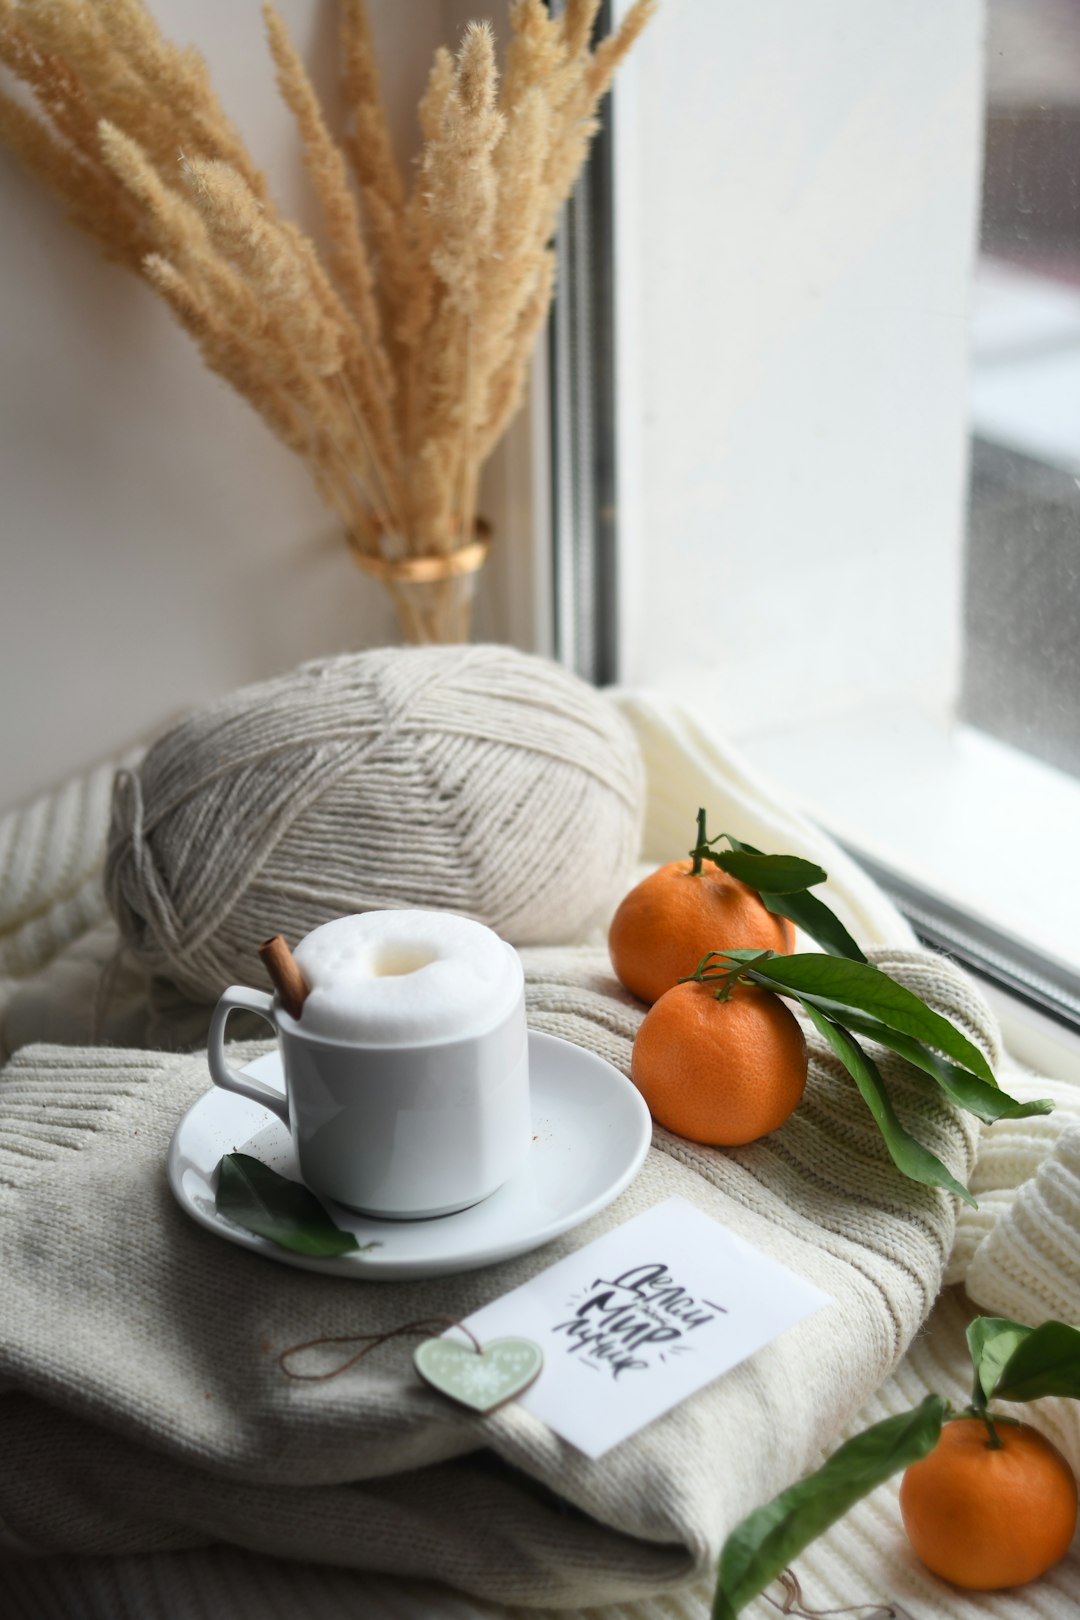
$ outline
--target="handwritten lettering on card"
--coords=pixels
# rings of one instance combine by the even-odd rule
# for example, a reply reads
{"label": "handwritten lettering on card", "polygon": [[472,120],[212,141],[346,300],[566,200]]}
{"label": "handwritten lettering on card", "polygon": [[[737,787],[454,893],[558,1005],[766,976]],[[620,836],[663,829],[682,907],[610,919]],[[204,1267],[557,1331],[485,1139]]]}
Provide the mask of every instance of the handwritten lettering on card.
{"label": "handwritten lettering on card", "polygon": [[544,1354],[544,1370],[519,1402],[590,1457],[599,1456],[760,1349],[798,1321],[831,1302],[824,1293],[677,1196],[653,1207],[560,1261],[470,1317],[466,1325],[481,1341],[512,1333],[537,1341]]}
{"label": "handwritten lettering on card", "polygon": [[727,1314],[727,1307],[696,1298],[677,1282],[673,1273],[663,1261],[635,1265],[609,1281],[599,1277],[570,1317],[552,1328],[553,1336],[566,1335],[567,1349],[587,1365],[605,1368],[615,1379],[628,1373],[648,1370],[656,1362],[693,1350],[687,1339],[694,1330],[712,1323],[718,1314]]}

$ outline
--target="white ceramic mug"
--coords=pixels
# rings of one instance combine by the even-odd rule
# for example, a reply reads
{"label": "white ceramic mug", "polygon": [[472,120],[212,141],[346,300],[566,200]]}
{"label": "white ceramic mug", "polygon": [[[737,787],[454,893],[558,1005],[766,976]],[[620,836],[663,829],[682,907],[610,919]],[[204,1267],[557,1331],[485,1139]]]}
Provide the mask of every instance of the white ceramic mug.
{"label": "white ceramic mug", "polygon": [[[359,1211],[389,1218],[420,1218],[452,1213],[485,1199],[523,1166],[531,1139],[527,1041],[523,985],[514,1003],[490,1027],[455,1037],[413,1043],[373,1044],[309,1035],[273,995],[235,985],[221,996],[210,1027],[207,1059],[214,1083],[271,1109],[290,1128],[304,1181],[314,1192]],[[283,1064],[286,1096],[229,1064],[224,1049],[225,1023],[234,1008],[257,1013],[276,1028]]]}

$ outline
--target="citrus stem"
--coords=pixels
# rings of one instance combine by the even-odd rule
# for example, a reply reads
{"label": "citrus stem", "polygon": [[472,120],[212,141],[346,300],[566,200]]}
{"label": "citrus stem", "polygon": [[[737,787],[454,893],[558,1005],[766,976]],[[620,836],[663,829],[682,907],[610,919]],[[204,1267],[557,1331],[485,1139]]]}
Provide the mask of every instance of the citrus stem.
{"label": "citrus stem", "polygon": [[700,875],[702,871],[703,856],[707,851],[706,820],[706,812],[704,808],[699,808],[697,815],[697,839],[695,847],[692,851],[692,860],[691,875]]}
{"label": "citrus stem", "polygon": [[757,952],[748,963],[740,960],[733,961],[726,953],[714,950],[706,953],[692,973],[679,978],[677,983],[697,982],[705,985],[718,984],[726,994],[726,987],[740,980],[759,983],[767,988],[775,988],[770,981],[754,972],[752,962],[776,955],[773,951],[765,950]]}
{"label": "citrus stem", "polygon": [[728,1000],[736,983],[746,977],[746,968],[741,964],[728,962],[721,952],[710,951],[702,959],[692,974],[680,977],[678,984],[696,982],[707,986],[718,985],[715,993],[716,999],[722,1001]]}
{"label": "citrus stem", "polygon": [[1003,1449],[1003,1443],[999,1435],[989,1411],[984,1408],[979,1413],[987,1428],[989,1434],[988,1449]]}

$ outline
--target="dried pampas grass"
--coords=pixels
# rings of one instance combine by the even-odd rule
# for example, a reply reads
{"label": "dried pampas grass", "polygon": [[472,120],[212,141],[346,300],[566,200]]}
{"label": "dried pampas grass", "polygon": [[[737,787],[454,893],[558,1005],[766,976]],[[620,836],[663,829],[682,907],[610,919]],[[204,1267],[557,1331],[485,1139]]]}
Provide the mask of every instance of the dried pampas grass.
{"label": "dried pampas grass", "polygon": [[409,187],[393,154],[365,0],[340,0],[341,62],[350,126],[336,139],[279,14],[267,3],[262,10],[280,93],[295,118],[306,167],[325,220],[326,266],[309,240],[276,209],[244,144],[214,96],[202,57],[165,40],[141,0],[0,0],[0,61],[32,94],[32,101],[0,93],[0,137],[112,259],[143,275],[198,344],[204,360],[251,404],[281,441],[304,458],[360,562],[389,585],[410,640],[451,640],[465,635],[473,569],[484,553],[474,540],[479,471],[521,403],[529,359],[552,297],[554,226],[595,133],[597,104],[657,0],[636,0],[617,33],[591,46],[600,0],[569,0],[556,18],[541,0],[512,0],[505,72],[500,84],[490,26],[470,23],[455,56],[438,50],[418,112],[423,146]]}

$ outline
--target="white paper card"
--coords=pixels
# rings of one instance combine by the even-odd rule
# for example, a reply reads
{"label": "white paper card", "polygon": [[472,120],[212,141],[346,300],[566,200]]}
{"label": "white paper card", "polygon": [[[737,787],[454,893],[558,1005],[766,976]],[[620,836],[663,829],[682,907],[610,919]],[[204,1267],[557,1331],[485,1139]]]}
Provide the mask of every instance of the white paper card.
{"label": "white paper card", "polygon": [[538,1381],[520,1399],[520,1404],[587,1455],[595,1459],[758,1350],[794,1324],[831,1302],[829,1297],[679,1197],[673,1197],[612,1230],[471,1316],[466,1324],[482,1343],[507,1334],[536,1340],[545,1362]]}

